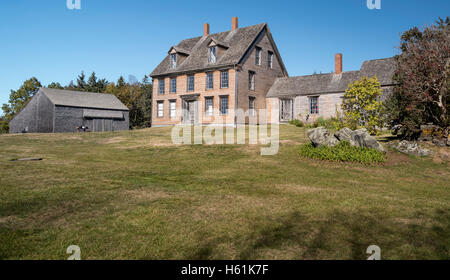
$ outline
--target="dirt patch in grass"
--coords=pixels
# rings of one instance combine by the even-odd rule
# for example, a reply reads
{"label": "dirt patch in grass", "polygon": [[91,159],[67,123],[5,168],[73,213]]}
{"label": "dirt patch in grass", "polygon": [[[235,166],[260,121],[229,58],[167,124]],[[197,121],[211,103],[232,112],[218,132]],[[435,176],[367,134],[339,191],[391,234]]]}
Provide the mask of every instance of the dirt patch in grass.
{"label": "dirt patch in grass", "polygon": [[409,156],[395,151],[388,151],[387,155],[386,156],[386,160],[385,165],[388,166],[394,166],[408,163],[410,160]]}
{"label": "dirt patch in grass", "polygon": [[105,141],[102,142],[102,144],[114,144],[123,142],[127,140],[125,137],[113,137],[115,138],[110,138],[105,140]]}

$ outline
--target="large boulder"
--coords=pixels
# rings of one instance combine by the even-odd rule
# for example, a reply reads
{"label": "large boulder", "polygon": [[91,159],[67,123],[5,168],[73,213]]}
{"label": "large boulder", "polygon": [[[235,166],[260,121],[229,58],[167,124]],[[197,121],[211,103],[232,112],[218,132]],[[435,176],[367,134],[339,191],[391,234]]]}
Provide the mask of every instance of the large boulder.
{"label": "large boulder", "polygon": [[314,147],[329,146],[333,147],[337,145],[341,141],[345,141],[349,142],[352,146],[363,147],[375,149],[381,152],[386,152],[385,148],[373,137],[371,136],[365,128],[353,131],[348,128],[344,128],[337,132],[333,135],[326,129],[322,127],[317,128],[308,130],[307,134],[312,143]]}
{"label": "large boulder", "polygon": [[307,134],[312,143],[314,147],[329,146],[333,147],[337,145],[340,141],[326,129],[322,127],[318,127],[318,128],[307,130]]}
{"label": "large boulder", "polygon": [[363,128],[351,132],[351,139],[354,141],[353,145],[359,147],[363,147],[375,149],[378,151],[385,153],[386,149],[372,136],[368,133],[367,129]]}
{"label": "large boulder", "polygon": [[356,144],[353,140],[352,137],[352,133],[353,131],[349,128],[345,127],[340,130],[336,132],[335,132],[334,136],[340,141],[345,141],[349,142],[352,146],[356,146]]}
{"label": "large boulder", "polygon": [[403,153],[411,155],[422,156],[428,156],[432,153],[430,151],[419,146],[416,142],[412,142],[404,140],[405,141],[401,141],[396,147],[397,150]]}

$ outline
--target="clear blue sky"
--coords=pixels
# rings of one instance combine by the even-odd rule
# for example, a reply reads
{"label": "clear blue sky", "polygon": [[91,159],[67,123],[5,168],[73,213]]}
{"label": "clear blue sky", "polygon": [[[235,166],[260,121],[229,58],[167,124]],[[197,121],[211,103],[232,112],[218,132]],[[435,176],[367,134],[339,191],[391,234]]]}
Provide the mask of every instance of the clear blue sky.
{"label": "clear blue sky", "polygon": [[368,10],[365,0],[350,0],[256,1],[250,0],[205,1],[93,0],[81,0],[81,10],[70,10],[66,8],[66,0],[15,0],[13,1],[0,1],[0,103],[6,103],[11,89],[16,89],[28,78],[35,76],[45,85],[53,81],[64,85],[73,80],[83,69],[87,75],[95,71],[99,77],[114,81],[122,74],[126,79],[131,74],[140,79],[151,72],[163,58],[171,46],[183,39],[202,35],[202,25],[206,22],[210,23],[212,33],[224,31],[231,28],[231,18],[238,15],[240,27],[264,22],[268,23],[290,76],[311,74],[315,72],[331,72],[334,67],[334,53],[342,52],[344,56],[344,70],[358,70],[363,60],[387,57],[396,54],[400,33],[414,26],[422,27],[433,23],[439,17],[450,15],[450,0],[381,0],[381,10]]}

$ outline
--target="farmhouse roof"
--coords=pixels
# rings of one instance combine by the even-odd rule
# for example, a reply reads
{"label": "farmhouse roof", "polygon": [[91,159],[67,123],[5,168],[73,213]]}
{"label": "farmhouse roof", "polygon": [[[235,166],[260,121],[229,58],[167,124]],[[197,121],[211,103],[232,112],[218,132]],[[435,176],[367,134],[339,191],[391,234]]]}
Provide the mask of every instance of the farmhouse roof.
{"label": "farmhouse roof", "polygon": [[[184,59],[176,68],[170,68],[170,57],[166,56],[162,62],[158,65],[150,75],[153,77],[188,72],[194,72],[199,70],[212,69],[216,69],[222,67],[226,67],[239,64],[242,59],[252,44],[258,37],[258,36],[264,29],[268,30],[266,23],[250,26],[213,34],[201,37],[197,37],[184,40],[174,47],[175,50],[179,49],[184,50],[183,53],[189,53],[189,56]],[[215,63],[208,63],[208,45],[213,41],[219,45],[227,47],[227,50],[219,57]],[[272,40],[270,33],[268,31],[269,37]]]}
{"label": "farmhouse roof", "polygon": [[48,97],[51,102],[55,105],[73,107],[90,108],[103,109],[116,110],[127,111],[129,110],[117,97],[112,94],[109,94],[86,92],[63,90],[46,88],[40,88],[40,91]]}
{"label": "farmhouse roof", "polygon": [[268,92],[267,97],[278,97],[298,95],[310,95],[345,92],[349,84],[359,79],[363,76],[371,77],[375,75],[377,76],[380,82],[381,86],[389,86],[394,84],[392,79],[395,69],[395,58],[386,58],[384,59],[371,60],[363,62],[361,69],[357,71],[347,71],[340,74],[331,73],[325,74],[316,74],[312,75],[282,78],[278,78]]}

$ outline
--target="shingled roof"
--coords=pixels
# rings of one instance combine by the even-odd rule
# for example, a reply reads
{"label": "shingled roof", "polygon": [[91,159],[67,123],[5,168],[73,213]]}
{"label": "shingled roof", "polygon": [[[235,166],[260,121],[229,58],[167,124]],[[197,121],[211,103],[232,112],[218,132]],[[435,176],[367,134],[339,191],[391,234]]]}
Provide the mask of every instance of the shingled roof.
{"label": "shingled roof", "polygon": [[[256,40],[259,34],[267,27],[266,23],[250,26],[224,32],[213,34],[207,36],[188,39],[182,41],[174,48],[179,48],[187,51],[191,54],[174,69],[170,68],[170,57],[166,56],[164,60],[160,63],[150,75],[153,77],[186,72],[211,69],[222,67],[235,65],[239,63],[252,43]],[[220,56],[216,62],[212,64],[208,62],[208,44],[213,40],[221,45],[228,47],[228,49]]]}
{"label": "shingled roof", "polygon": [[40,88],[40,91],[48,97],[51,102],[55,105],[73,107],[103,109],[116,110],[127,111],[129,110],[117,97],[112,94],[108,94],[85,92],[64,90],[45,88]]}
{"label": "shingled roof", "polygon": [[345,92],[349,84],[359,79],[363,76],[371,77],[376,75],[380,81],[381,86],[390,86],[394,84],[392,79],[395,69],[395,58],[384,58],[386,59],[381,59],[365,61],[359,71],[347,71],[340,74],[328,73],[330,74],[320,74],[283,78],[278,78],[268,92],[267,97],[277,97],[301,95],[309,95]]}

